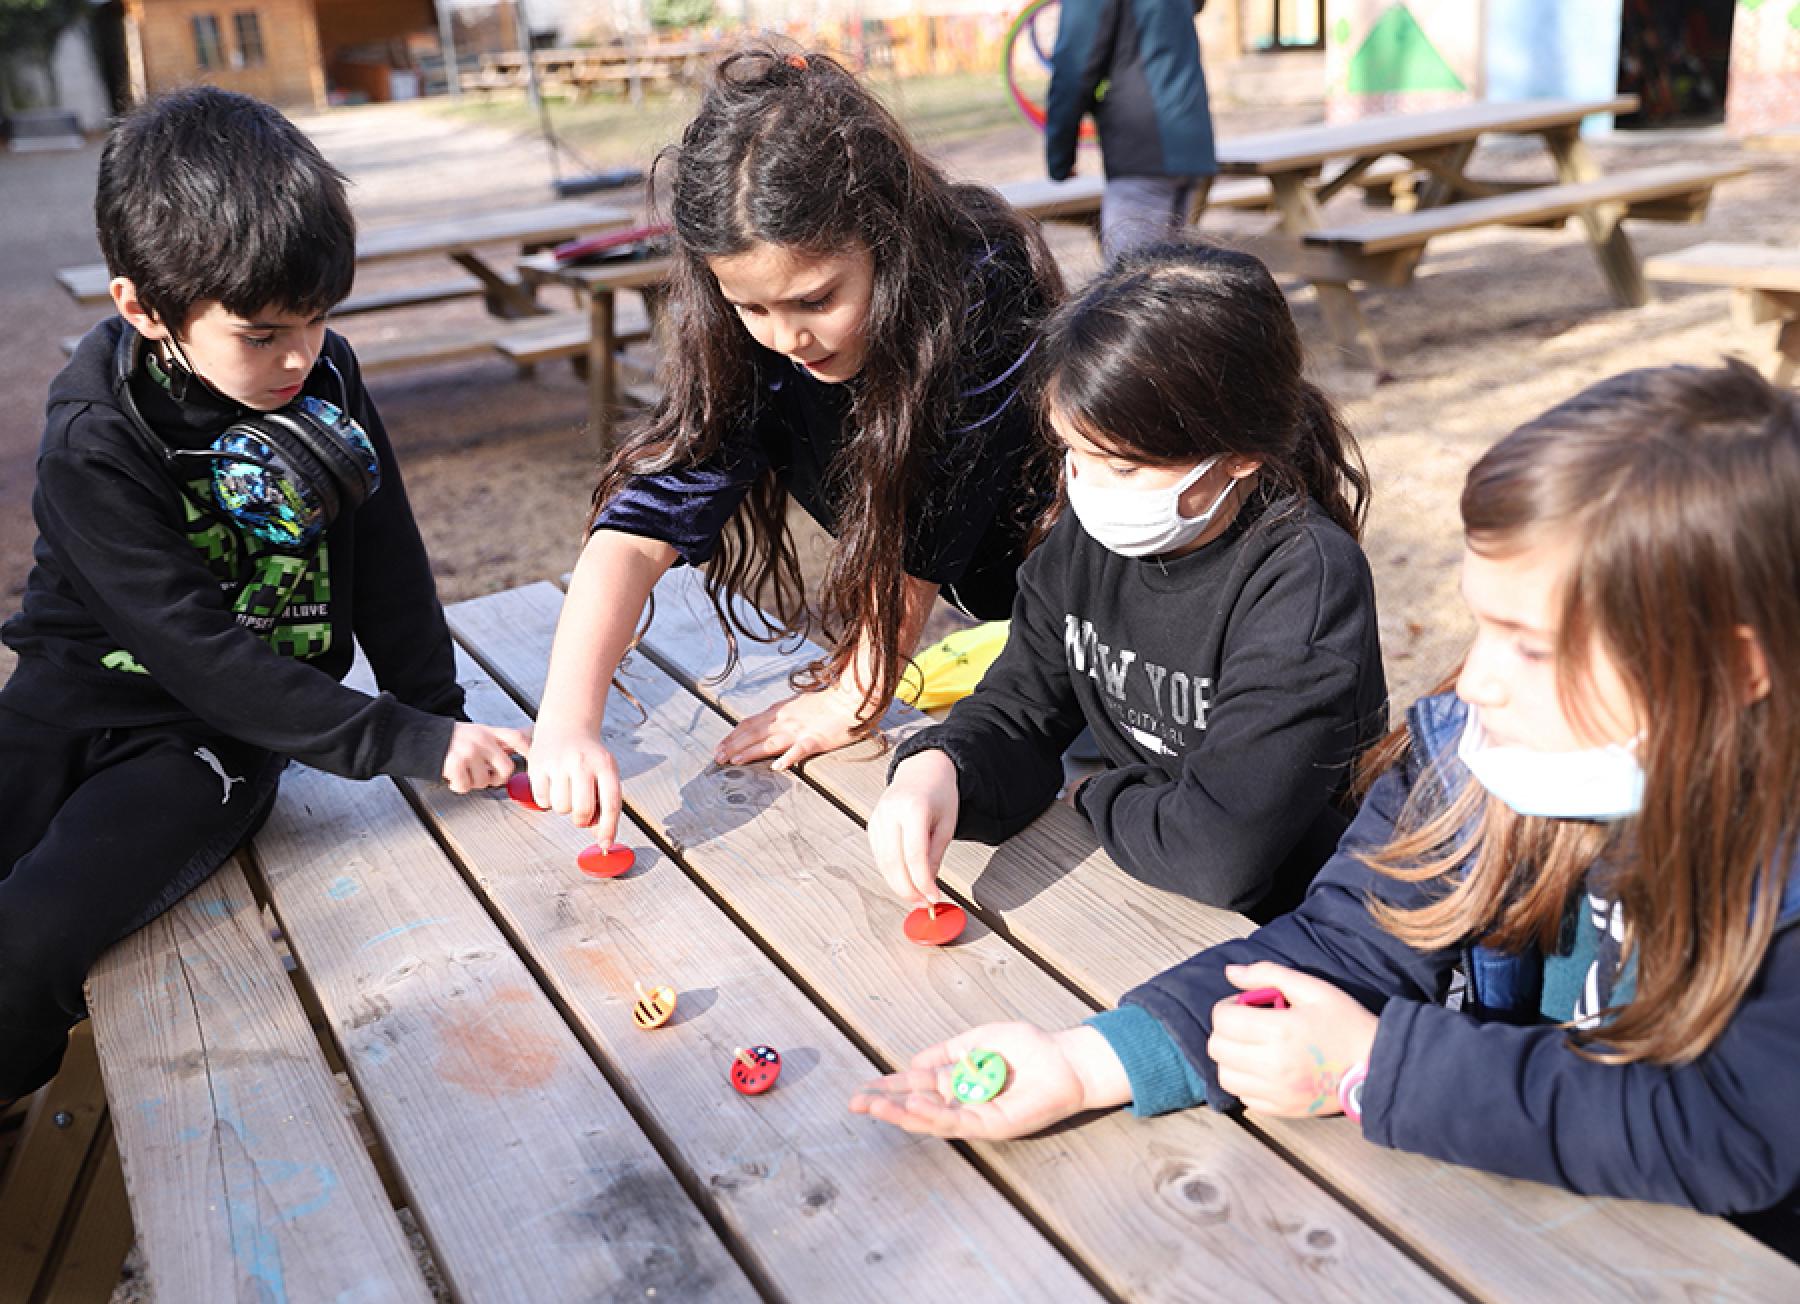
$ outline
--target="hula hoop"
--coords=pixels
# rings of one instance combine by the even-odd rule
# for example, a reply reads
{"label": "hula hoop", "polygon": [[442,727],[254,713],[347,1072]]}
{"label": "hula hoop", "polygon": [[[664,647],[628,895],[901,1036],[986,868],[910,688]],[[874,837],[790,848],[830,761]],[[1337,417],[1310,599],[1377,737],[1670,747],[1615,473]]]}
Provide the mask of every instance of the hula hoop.
{"label": "hula hoop", "polygon": [[[1028,97],[1019,84],[1014,70],[1016,49],[1021,35],[1029,33],[1031,47],[1041,64],[1047,69],[1051,67],[1051,60],[1044,50],[1036,28],[1036,19],[1050,6],[1059,4],[1061,0],[1030,0],[1015,18],[1004,40],[1002,71],[1015,107],[1023,117],[1041,132],[1046,128],[1047,116],[1045,108]],[[1079,131],[1079,139],[1091,141],[1097,137],[1096,128],[1091,120],[1084,118]]]}

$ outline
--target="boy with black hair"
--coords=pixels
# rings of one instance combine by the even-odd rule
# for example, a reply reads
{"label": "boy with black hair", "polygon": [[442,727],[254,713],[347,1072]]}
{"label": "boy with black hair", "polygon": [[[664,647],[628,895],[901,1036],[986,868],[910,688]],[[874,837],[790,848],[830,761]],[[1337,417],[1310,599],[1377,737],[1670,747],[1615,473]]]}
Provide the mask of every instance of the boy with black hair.
{"label": "boy with black hair", "polygon": [[[247,97],[205,87],[181,91],[137,109],[115,126],[101,157],[95,214],[118,316],[92,329],[51,387],[32,509],[40,532],[22,608],[0,631],[20,659],[0,701],[0,1102],[36,1089],[57,1072],[70,1027],[85,1014],[81,984],[106,946],[157,916],[215,870],[265,819],[288,756],[342,776],[441,778],[458,792],[505,783],[528,734],[465,722],[448,630],[391,447],[348,345],[325,329],[324,315],[351,287],[355,234],[341,176],[281,113]],[[362,644],[383,691],[374,698],[343,686],[356,642]]]}

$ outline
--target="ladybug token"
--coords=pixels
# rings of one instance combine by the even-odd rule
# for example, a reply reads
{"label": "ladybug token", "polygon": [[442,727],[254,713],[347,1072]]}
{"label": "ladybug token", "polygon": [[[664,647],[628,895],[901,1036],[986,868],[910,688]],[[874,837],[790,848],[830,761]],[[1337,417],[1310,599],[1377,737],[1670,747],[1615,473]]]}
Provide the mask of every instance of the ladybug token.
{"label": "ladybug token", "polygon": [[597,878],[616,878],[630,871],[635,863],[635,856],[631,849],[621,844],[615,844],[603,849],[597,843],[584,848],[578,855],[578,866],[585,875]]}
{"label": "ladybug token", "polygon": [[735,1049],[730,1074],[731,1085],[741,1094],[748,1095],[762,1094],[774,1086],[781,1073],[781,1059],[779,1053],[769,1046],[761,1045],[752,1047]]}
{"label": "ladybug token", "polygon": [[1280,1009],[1289,1009],[1288,1002],[1278,988],[1272,987],[1245,990],[1236,997],[1236,1003],[1257,1007]]}
{"label": "ladybug token", "polygon": [[934,903],[914,910],[907,915],[903,925],[904,935],[914,943],[925,946],[942,946],[954,941],[965,930],[967,918],[962,908],[950,903]]}
{"label": "ladybug token", "polygon": [[507,781],[506,788],[508,795],[516,802],[534,810],[543,811],[549,809],[536,804],[529,775],[526,771],[516,771]]}
{"label": "ladybug token", "polygon": [[671,1018],[677,1003],[677,995],[673,989],[667,986],[657,986],[647,991],[641,985],[634,983],[634,992],[637,998],[633,1011],[634,1022],[642,1029],[650,1030],[663,1026]]}
{"label": "ladybug token", "polygon": [[1005,1088],[1009,1067],[1000,1053],[984,1050],[971,1050],[954,1067],[951,1078],[951,1091],[960,1102],[971,1105],[984,1103],[996,1097]]}

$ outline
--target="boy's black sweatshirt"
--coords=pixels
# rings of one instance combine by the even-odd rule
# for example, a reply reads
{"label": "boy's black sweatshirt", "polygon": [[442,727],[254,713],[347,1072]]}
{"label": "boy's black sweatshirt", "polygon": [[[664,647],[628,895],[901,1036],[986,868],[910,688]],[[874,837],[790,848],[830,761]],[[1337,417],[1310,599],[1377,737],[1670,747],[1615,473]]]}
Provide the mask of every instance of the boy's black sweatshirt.
{"label": "boy's black sweatshirt", "polygon": [[[160,448],[203,448],[244,411],[194,385],[182,402],[129,365],[131,326],[116,317],[91,330],[51,387],[32,507],[39,533],[22,609],[0,631],[20,659],[0,704],[36,719],[77,730],[197,721],[219,732],[341,775],[437,778],[463,701],[447,626],[391,447],[348,344],[328,331],[323,349],[343,378],[351,413],[372,439],[381,464],[381,486],[364,504],[334,521],[315,564],[279,614],[233,610],[242,592],[260,579],[242,535],[182,482],[205,478],[208,463],[194,458],[173,467]],[[354,657],[353,639],[363,645],[383,692],[375,699],[340,684]],[[307,380],[305,392],[339,403],[337,380],[321,365]],[[136,427],[129,405],[134,403],[154,435]]]}
{"label": "boy's black sweatshirt", "polygon": [[1068,511],[1024,565],[1007,645],[973,694],[957,704],[944,724],[903,742],[894,763],[927,747],[944,749],[959,771],[959,836],[997,843],[1025,826],[1052,800],[1063,779],[1061,755],[1085,723],[1091,727],[1110,768],[1083,783],[1076,800],[1110,855],[1133,875],[1214,905],[1266,916],[1297,901],[1348,822],[1339,805],[1355,755],[1385,728],[1386,698],[1371,572],[1359,545],[1312,503],[1251,501],[1224,534],[1192,553],[1169,561],[1124,558],[1095,542]]}

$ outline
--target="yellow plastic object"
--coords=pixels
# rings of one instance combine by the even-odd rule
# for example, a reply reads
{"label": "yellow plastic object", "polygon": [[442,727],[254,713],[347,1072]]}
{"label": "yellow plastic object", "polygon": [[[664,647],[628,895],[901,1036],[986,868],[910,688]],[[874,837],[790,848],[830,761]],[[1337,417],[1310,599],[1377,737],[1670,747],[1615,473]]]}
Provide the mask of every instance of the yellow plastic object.
{"label": "yellow plastic object", "polygon": [[1009,629],[1009,621],[992,621],[953,633],[914,657],[914,667],[903,678],[899,696],[921,710],[932,710],[948,706],[970,694],[1004,647]]}

